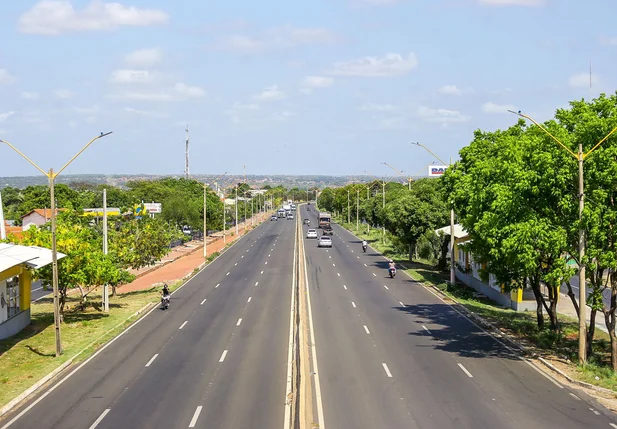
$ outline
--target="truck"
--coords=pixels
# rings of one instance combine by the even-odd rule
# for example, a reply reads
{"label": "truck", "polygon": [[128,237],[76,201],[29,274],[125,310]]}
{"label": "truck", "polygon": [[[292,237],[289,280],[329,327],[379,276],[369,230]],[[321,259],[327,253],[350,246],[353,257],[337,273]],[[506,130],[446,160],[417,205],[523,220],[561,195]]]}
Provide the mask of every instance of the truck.
{"label": "truck", "polygon": [[330,213],[324,212],[319,212],[318,217],[318,226],[319,228],[330,227],[331,220],[331,216]]}
{"label": "truck", "polygon": [[291,205],[289,204],[284,204],[282,208],[286,211],[291,211]]}
{"label": "truck", "polygon": [[285,218],[286,216],[286,211],[282,208],[277,211],[277,216],[280,218]]}

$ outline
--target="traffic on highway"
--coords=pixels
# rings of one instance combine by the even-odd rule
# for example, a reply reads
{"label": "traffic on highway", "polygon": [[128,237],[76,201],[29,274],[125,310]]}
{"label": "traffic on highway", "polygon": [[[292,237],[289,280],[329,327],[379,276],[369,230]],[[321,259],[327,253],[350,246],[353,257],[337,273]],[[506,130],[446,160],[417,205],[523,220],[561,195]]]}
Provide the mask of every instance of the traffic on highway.
{"label": "traffic on highway", "polygon": [[[256,227],[171,295],[169,311],[152,310],[84,362],[74,364],[0,420],[0,429],[45,427],[66,428],[292,428],[295,414],[309,411],[295,408],[293,398],[310,394],[312,420],[321,428],[609,428],[617,425],[614,415],[595,400],[564,385],[519,355],[517,351],[483,330],[441,297],[405,275],[388,276],[388,260],[370,247],[363,253],[362,240],[335,224],[326,215],[302,205]],[[298,390],[293,378],[297,361],[294,312],[306,305],[306,324],[299,322],[311,339],[307,372],[311,378],[309,391]]]}

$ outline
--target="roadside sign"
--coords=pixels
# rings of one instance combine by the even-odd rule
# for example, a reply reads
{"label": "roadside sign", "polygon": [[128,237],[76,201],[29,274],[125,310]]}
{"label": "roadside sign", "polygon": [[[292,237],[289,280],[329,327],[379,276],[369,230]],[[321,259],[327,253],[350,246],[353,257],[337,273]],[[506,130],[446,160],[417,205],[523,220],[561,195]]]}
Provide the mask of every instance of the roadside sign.
{"label": "roadside sign", "polygon": [[144,203],[143,205],[145,210],[146,210],[151,214],[160,214],[162,211],[162,205],[161,203],[157,203],[151,202],[153,203]]}
{"label": "roadside sign", "polygon": [[428,176],[431,177],[437,177],[442,176],[448,167],[449,166],[441,165],[430,165],[428,168]]}

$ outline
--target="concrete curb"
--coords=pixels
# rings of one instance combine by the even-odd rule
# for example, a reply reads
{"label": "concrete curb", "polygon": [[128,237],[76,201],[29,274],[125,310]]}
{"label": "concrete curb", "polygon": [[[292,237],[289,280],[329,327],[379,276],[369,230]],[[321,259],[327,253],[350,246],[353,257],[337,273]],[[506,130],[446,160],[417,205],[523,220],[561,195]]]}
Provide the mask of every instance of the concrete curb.
{"label": "concrete curb", "polygon": [[551,370],[567,379],[570,382],[585,388],[593,390],[616,397],[617,397],[617,392],[612,390],[574,379],[565,373],[545,359],[538,356],[537,359],[544,365]]}

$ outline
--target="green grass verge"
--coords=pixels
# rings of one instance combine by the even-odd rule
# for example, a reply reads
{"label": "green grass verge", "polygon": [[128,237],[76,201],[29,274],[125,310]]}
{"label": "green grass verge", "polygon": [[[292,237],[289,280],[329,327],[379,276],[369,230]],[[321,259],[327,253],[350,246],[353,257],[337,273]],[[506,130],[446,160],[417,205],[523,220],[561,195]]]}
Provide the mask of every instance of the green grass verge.
{"label": "green grass verge", "polygon": [[[372,229],[368,233],[366,225],[362,226],[357,231],[355,223],[336,222],[362,239],[366,239],[373,248],[398,263],[408,267],[406,271],[413,279],[438,288],[451,298],[457,301],[470,311],[480,316],[515,337],[520,342],[539,355],[560,362],[560,369],[566,369],[566,373],[575,379],[609,389],[617,391],[617,374],[611,370],[610,353],[610,339],[608,334],[596,328],[594,339],[594,355],[585,368],[576,364],[578,353],[578,319],[559,314],[560,331],[556,332],[547,328],[540,330],[537,325],[536,312],[517,312],[508,308],[503,308],[487,298],[474,298],[474,290],[461,284],[449,285],[449,273],[437,270],[431,261],[419,260],[409,262],[407,254],[398,253],[394,248],[387,232],[382,242],[382,230]],[[602,315],[598,314],[598,322]],[[545,315],[547,327],[548,319]]]}

